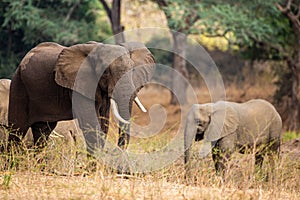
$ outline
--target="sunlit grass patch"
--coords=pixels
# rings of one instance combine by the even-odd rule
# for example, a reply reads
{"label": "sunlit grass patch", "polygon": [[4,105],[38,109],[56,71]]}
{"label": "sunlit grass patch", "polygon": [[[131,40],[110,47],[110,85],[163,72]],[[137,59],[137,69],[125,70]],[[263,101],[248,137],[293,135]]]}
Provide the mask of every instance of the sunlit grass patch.
{"label": "sunlit grass patch", "polygon": [[285,142],[298,138],[300,138],[300,134],[299,132],[291,131],[287,131],[289,132],[284,132],[283,135],[282,141]]}

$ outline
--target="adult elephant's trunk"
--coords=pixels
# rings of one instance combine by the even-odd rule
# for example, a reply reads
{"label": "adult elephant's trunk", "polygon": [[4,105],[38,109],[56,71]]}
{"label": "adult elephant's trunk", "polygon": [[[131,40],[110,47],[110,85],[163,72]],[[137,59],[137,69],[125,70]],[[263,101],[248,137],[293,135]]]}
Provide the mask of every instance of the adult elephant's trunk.
{"label": "adult elephant's trunk", "polygon": [[130,121],[133,101],[135,97],[135,89],[136,89],[132,81],[131,75],[130,73],[126,73],[117,83],[114,90],[112,98],[116,101],[118,112],[123,120],[119,120],[119,137],[118,146],[125,149],[129,142],[130,135],[130,123],[126,123]]}

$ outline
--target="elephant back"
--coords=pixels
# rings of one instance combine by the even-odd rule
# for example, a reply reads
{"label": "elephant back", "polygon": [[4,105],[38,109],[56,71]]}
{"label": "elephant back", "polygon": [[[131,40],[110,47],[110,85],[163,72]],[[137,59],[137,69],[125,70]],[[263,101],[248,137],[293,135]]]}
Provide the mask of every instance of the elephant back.
{"label": "elephant back", "polygon": [[271,139],[279,138],[281,133],[282,121],[280,116],[272,104],[264,100],[260,99],[255,99],[241,104],[239,111],[240,115],[240,121],[239,132],[243,132],[243,138],[239,138],[240,141],[244,140],[247,141],[254,141],[258,144],[263,143]]}

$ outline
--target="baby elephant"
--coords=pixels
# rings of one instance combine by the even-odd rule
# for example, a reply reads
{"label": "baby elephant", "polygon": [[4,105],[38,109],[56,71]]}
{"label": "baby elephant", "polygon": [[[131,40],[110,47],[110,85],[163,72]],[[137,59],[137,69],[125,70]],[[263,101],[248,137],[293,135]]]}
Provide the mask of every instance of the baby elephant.
{"label": "baby elephant", "polygon": [[241,153],[245,153],[245,149],[248,148],[253,151],[255,147],[255,164],[261,167],[263,162],[263,156],[267,154],[274,154],[278,156],[280,144],[280,137],[282,125],[282,121],[280,116],[273,106],[265,100],[256,99],[243,103],[238,103],[222,101],[215,103],[199,104],[195,104],[190,111],[188,115],[184,136],[185,158],[185,162],[188,171],[187,163],[189,159],[190,155],[189,151],[194,140],[196,141],[203,140],[203,144],[199,154],[205,156],[211,151],[217,173],[223,173],[225,168],[225,161],[229,159],[230,155],[235,151],[239,151]]}

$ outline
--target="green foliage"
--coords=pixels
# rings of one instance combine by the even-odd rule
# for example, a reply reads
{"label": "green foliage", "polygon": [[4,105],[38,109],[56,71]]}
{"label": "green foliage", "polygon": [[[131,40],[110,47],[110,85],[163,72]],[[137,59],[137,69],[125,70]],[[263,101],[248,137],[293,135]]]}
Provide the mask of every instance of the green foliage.
{"label": "green foliage", "polygon": [[[170,66],[172,65],[173,58],[172,57],[172,52],[168,52],[160,49],[158,48],[150,48],[150,50],[154,57],[156,62],[157,63]],[[171,41],[167,38],[156,35],[148,42],[147,42],[146,46],[153,47],[157,46],[156,45],[156,44],[160,44],[160,46],[162,46],[166,47],[171,46]]]}
{"label": "green foliage", "polygon": [[2,0],[0,3],[0,23],[1,27],[0,32],[0,40],[1,44],[0,51],[0,78],[9,78],[23,56],[34,46],[41,42],[50,41],[59,43],[63,45],[70,45],[75,43],[86,42],[92,40],[100,41],[111,35],[111,32],[104,12],[101,12],[102,8],[100,3],[96,0],[87,1],[87,0],[80,1],[76,0],[61,0],[57,1],[49,0],[17,0],[13,1],[7,0]]}
{"label": "green foliage", "polygon": [[161,6],[167,17],[169,28],[187,34],[203,34],[212,37],[224,37],[229,40],[231,45],[237,46],[245,58],[256,59],[282,59],[282,49],[288,49],[295,44],[295,38],[288,20],[277,8],[275,4],[282,1],[276,0],[257,0],[253,1],[243,0],[226,0],[196,1],[190,0],[186,1],[182,0],[165,0],[166,6]]}
{"label": "green foliage", "polygon": [[11,77],[11,76],[14,72],[17,65],[17,63],[20,58],[19,58],[14,54],[8,55],[4,55],[6,54],[1,52],[0,57],[0,78],[6,78]]}
{"label": "green foliage", "polygon": [[204,33],[208,35],[225,37],[229,40],[231,44],[237,45],[245,57],[252,59],[279,59],[282,57],[280,49],[293,44],[293,40],[291,28],[288,21],[275,6],[276,0],[272,0],[266,1],[262,0],[250,1],[243,0],[235,1],[232,0],[228,1],[223,1],[212,5],[203,12],[201,24],[201,27],[204,27]]}
{"label": "green foliage", "polygon": [[300,138],[300,133],[294,132],[296,131],[292,131],[290,132],[285,132],[283,135],[283,140],[282,138],[283,142],[285,142],[298,138]]}
{"label": "green foliage", "polygon": [[165,0],[164,2],[168,5],[166,6],[161,6],[161,8],[165,13],[167,17],[167,19],[168,27],[173,30],[181,32],[187,34],[196,33],[194,32],[199,33],[199,29],[195,29],[194,27],[194,23],[199,19],[204,6],[205,2],[201,2],[190,0]]}

